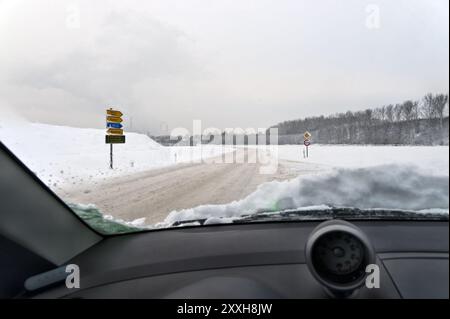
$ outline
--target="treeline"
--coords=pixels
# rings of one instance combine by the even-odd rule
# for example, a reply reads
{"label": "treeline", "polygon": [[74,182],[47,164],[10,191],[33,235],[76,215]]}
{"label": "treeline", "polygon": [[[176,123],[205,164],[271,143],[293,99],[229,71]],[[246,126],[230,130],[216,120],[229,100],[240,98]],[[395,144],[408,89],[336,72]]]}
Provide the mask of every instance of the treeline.
{"label": "treeline", "polygon": [[310,117],[303,119],[283,122],[273,127],[278,128],[279,144],[298,144],[303,143],[303,134],[306,130],[312,133],[312,142],[323,144],[394,144],[417,145],[448,145],[449,141],[448,94],[433,94],[429,93],[420,100],[408,100],[402,103],[386,105],[378,108],[354,112],[350,111],[327,116]]}

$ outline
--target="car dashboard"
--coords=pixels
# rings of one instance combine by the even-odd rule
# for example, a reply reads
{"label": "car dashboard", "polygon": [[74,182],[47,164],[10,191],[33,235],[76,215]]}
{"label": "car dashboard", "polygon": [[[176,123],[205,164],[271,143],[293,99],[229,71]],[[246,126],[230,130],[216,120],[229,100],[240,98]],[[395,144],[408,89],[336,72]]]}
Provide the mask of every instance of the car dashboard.
{"label": "car dashboard", "polygon": [[[307,298],[332,298],[343,297],[330,292],[317,277],[308,261],[308,241],[321,222],[302,221],[220,225],[179,228],[113,236],[107,237],[68,262],[78,265],[80,270],[80,289],[68,289],[63,283],[25,296],[34,298],[169,298],[185,299],[196,298],[271,299],[286,298],[290,299]],[[448,244],[448,221],[404,221],[386,220],[382,221],[356,221],[352,222],[370,242],[374,252],[374,262],[379,268],[379,288],[370,288],[362,285],[348,298],[448,298],[449,285]]]}

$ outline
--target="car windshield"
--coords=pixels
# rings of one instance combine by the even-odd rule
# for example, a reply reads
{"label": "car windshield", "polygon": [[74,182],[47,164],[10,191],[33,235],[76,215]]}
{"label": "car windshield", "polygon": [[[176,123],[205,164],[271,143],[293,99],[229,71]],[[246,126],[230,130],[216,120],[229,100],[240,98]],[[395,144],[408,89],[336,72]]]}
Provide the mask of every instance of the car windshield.
{"label": "car windshield", "polygon": [[52,191],[91,227],[105,234],[219,224],[313,220],[334,218],[374,220],[387,219],[426,220],[448,220],[449,204],[449,4],[448,0],[374,1],[238,1],[209,1],[187,0],[142,1],[2,0],[0,6],[0,140]]}

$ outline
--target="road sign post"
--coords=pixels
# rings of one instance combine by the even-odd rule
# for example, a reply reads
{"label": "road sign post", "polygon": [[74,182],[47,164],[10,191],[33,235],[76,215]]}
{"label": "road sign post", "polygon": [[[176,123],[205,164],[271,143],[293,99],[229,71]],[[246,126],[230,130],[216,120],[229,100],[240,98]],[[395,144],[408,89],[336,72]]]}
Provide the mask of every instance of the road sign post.
{"label": "road sign post", "polygon": [[117,135],[123,135],[123,129],[109,128],[107,131],[108,134]]}
{"label": "road sign post", "polygon": [[105,140],[106,144],[124,144],[126,141],[125,136],[123,135],[106,135]]}
{"label": "road sign post", "polygon": [[110,168],[113,169],[113,144],[124,144],[126,140],[123,129],[122,120],[123,113],[117,110],[110,109],[106,110],[106,120],[107,134],[105,137],[105,143],[110,145]]}
{"label": "road sign post", "polygon": [[110,147],[110,169],[113,169],[113,145],[111,142]]}
{"label": "road sign post", "polygon": [[304,134],[304,145],[306,149],[305,154],[306,154],[306,158],[310,157],[309,156],[309,146],[311,145],[310,138],[312,137],[311,132],[310,134],[307,130]]}

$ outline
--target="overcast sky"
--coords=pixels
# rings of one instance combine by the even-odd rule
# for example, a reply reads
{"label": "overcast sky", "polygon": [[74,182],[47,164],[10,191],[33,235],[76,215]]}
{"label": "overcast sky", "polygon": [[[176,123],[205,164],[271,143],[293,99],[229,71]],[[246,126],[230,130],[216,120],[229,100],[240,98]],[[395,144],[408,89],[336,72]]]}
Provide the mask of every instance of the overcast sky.
{"label": "overcast sky", "polygon": [[420,97],[428,92],[447,93],[449,84],[449,0],[344,0],[290,0],[193,0],[127,1],[0,0],[0,111],[8,106],[34,121],[85,127],[104,127],[104,111],[107,106],[115,106],[126,113],[127,126],[132,122],[134,127],[156,133],[167,124],[170,129],[179,126],[191,128],[193,119],[202,119],[204,127],[267,127],[280,121],[315,115],[374,107]]}

